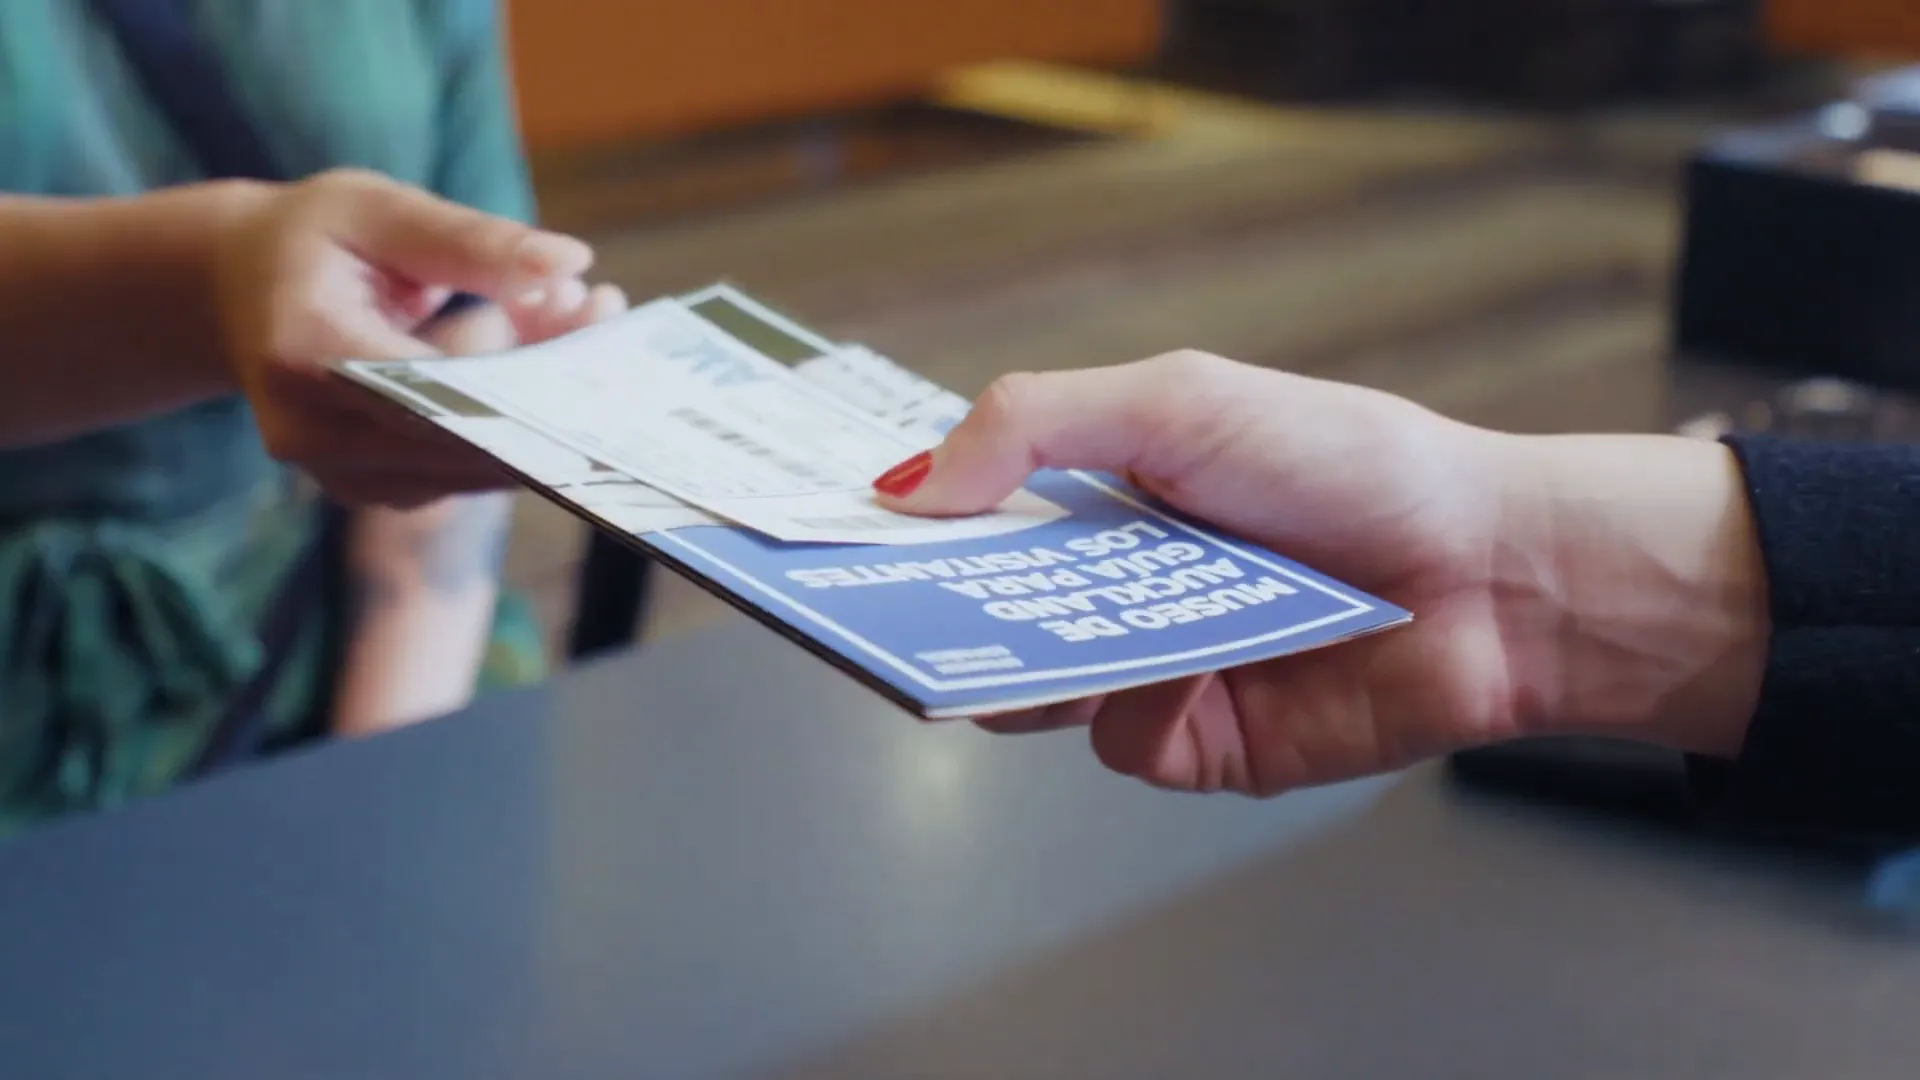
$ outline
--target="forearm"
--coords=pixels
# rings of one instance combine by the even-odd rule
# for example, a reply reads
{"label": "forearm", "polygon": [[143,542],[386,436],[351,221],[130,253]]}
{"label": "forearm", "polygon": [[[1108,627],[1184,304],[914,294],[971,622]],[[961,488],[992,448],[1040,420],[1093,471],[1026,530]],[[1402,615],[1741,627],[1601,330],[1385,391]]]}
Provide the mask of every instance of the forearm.
{"label": "forearm", "polygon": [[0,356],[0,446],[40,443],[165,411],[232,390],[236,383],[224,360],[212,262],[220,237],[265,194],[264,186],[224,181],[125,199],[52,199],[0,195]]}
{"label": "forearm", "polygon": [[1730,759],[1739,753],[1759,701],[1771,630],[1766,572],[1737,459],[1724,447],[1711,442],[1660,436],[1558,436],[1508,439],[1505,471],[1516,479],[1501,531],[1512,543],[1495,561],[1504,637],[1526,728],[1542,733],[1595,734],[1642,740],[1705,756]]}
{"label": "forearm", "polygon": [[468,703],[485,654],[498,595],[498,576],[510,525],[511,501],[507,495],[455,498],[414,511],[367,511],[356,516],[348,551],[356,618],[336,696],[334,728],[341,735],[369,734],[453,712]]}

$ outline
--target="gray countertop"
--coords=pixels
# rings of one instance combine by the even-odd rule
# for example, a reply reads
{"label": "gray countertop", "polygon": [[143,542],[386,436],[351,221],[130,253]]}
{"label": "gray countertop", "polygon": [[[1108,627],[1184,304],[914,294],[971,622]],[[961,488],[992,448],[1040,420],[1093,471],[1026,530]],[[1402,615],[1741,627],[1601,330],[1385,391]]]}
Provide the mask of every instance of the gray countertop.
{"label": "gray countertop", "polygon": [[0,1064],[8,1077],[61,1078],[497,1078],[1037,1076],[1110,1077],[1900,1077],[1919,1054],[1920,950],[1863,909],[1858,868],[1736,852],[1457,795],[1435,770],[1265,802],[1161,794],[1101,772],[1076,733],[1013,741],[911,719],[771,634],[738,620],[441,722],[259,768],[98,820],[51,828],[0,850]]}

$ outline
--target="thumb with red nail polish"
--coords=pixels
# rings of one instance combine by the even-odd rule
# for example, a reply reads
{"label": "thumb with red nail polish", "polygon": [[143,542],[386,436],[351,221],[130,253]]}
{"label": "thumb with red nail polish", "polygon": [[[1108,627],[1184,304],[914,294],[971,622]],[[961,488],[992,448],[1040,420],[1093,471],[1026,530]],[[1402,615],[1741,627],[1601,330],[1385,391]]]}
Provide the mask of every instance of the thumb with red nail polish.
{"label": "thumb with red nail polish", "polygon": [[1101,455],[1101,447],[1082,447],[1084,426],[1071,399],[1081,385],[1072,375],[1013,375],[998,380],[937,448],[900,462],[873,482],[880,503],[898,511],[927,516],[964,516],[994,510],[1020,488],[1043,460],[1067,467],[1077,466],[1080,454]]}
{"label": "thumb with red nail polish", "polygon": [[991,511],[1021,486],[1027,476],[1023,470],[1009,482],[1001,469],[994,469],[983,453],[987,446],[981,439],[961,437],[958,428],[941,447],[917,454],[897,464],[872,481],[879,503],[893,510],[929,517],[958,517]]}
{"label": "thumb with red nail polish", "polygon": [[921,487],[931,471],[933,464],[932,452],[922,452],[894,466],[873,481],[874,489],[883,496],[898,500],[906,500]]}

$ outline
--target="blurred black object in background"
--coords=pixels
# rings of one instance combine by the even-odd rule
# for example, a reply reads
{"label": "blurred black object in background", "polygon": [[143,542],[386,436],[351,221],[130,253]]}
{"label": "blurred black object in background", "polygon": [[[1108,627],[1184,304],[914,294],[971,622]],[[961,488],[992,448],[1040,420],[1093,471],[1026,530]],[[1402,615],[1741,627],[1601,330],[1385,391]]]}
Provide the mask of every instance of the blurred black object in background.
{"label": "blurred black object in background", "polygon": [[1676,425],[1681,434],[1715,439],[1730,433],[1768,434],[1794,438],[1920,444],[1920,397],[1835,377],[1794,379],[1738,365],[1689,362],[1678,366],[1672,392],[1675,403],[1690,409]]}
{"label": "blurred black object in background", "polygon": [[1909,71],[1873,80],[1856,99],[1836,102],[1816,114],[1769,127],[1732,132],[1702,149],[1688,166],[1686,222],[1678,281],[1675,345],[1682,353],[1797,375],[1834,375],[1877,387],[1920,391],[1920,156],[1911,149],[1920,139],[1920,72]]}
{"label": "blurred black object in background", "polygon": [[1684,755],[1637,743],[1599,738],[1540,738],[1522,740],[1456,753],[1448,760],[1451,776],[1473,789],[1667,827],[1692,828],[1703,824],[1702,810],[1691,785]]}
{"label": "blurred black object in background", "polygon": [[1569,107],[1736,92],[1749,86],[1766,68],[1759,0],[1225,0],[1174,0],[1168,53],[1174,66],[1223,73],[1238,86],[1266,95],[1323,99],[1420,92],[1548,107]]}

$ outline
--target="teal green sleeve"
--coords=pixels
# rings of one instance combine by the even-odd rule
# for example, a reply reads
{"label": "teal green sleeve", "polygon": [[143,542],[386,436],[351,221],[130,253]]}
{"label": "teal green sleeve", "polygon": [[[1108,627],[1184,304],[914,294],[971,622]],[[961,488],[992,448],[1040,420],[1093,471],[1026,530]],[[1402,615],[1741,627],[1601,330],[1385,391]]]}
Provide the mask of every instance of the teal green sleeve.
{"label": "teal green sleeve", "polygon": [[425,26],[438,38],[441,73],[437,151],[429,184],[440,196],[501,216],[532,222],[537,213],[519,130],[499,7],[493,0],[419,0]]}

